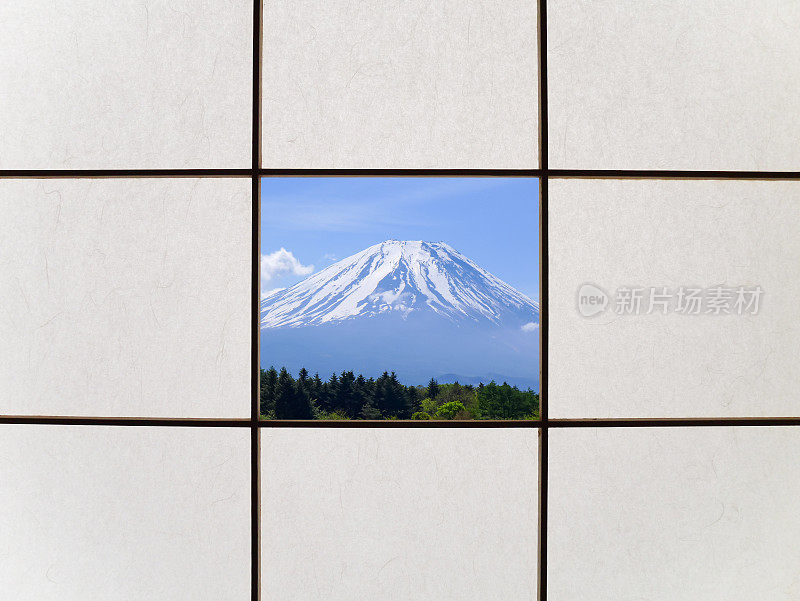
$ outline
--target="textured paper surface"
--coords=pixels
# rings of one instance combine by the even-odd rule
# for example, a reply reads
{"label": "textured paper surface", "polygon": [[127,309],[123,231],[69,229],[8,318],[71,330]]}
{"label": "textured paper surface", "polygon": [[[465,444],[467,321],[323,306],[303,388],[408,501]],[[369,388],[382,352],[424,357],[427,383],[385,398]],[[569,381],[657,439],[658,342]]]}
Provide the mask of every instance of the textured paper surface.
{"label": "textured paper surface", "polygon": [[52,179],[48,180],[0,180],[0,414],[165,417],[249,417],[250,411],[251,180],[247,179]]}
{"label": "textured paper surface", "polygon": [[534,168],[538,166],[537,2],[529,0],[498,1],[452,0],[434,3],[418,0],[403,3],[293,0],[267,0],[264,4],[262,123],[263,127],[262,166],[271,168]]}
{"label": "textured paper surface", "polygon": [[553,0],[547,4],[548,28],[548,71],[549,161],[552,168],[727,170],[800,170],[800,120],[797,109],[800,104],[800,4],[792,0],[744,0],[722,3],[711,0],[680,0],[671,2],[602,0],[587,2]]}
{"label": "textured paper surface", "polygon": [[[800,415],[800,371],[796,366],[800,335],[800,186],[797,182],[596,180],[551,180],[549,211],[550,302],[549,325],[549,409],[551,417],[707,417]],[[666,314],[619,316],[612,310],[588,320],[577,312],[577,291],[586,282],[600,285],[611,297],[619,286],[668,286],[761,285],[764,291],[758,315],[720,316]]]}
{"label": "textured paper surface", "polygon": [[262,429],[261,534],[262,599],[266,601],[380,599],[384,601],[422,599],[461,601],[495,599],[536,600],[537,567],[538,445],[535,429],[357,429]]}
{"label": "textured paper surface", "polygon": [[797,500],[800,495],[800,484],[795,463],[786,459],[800,454],[800,431],[795,428],[746,428],[550,429],[549,444],[548,599],[559,601],[590,599],[597,601],[675,601],[750,601],[754,599],[793,600],[800,594],[800,524],[797,518]]}
{"label": "textured paper surface", "polygon": [[0,2],[0,169],[84,169],[249,168],[251,163],[252,67],[252,2],[241,0],[202,0],[106,2],[102,0]]}
{"label": "textured paper surface", "polygon": [[249,431],[243,429],[10,425],[0,425],[0,589],[4,599],[34,599],[42,601],[93,601],[153,599],[177,601],[229,601],[250,599],[250,478]]}

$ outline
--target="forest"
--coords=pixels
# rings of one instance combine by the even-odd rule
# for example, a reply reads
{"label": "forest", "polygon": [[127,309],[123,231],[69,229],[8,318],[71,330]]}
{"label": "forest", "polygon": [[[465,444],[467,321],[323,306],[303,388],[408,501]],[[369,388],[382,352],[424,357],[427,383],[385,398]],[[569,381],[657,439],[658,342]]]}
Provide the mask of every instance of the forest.
{"label": "forest", "polygon": [[492,382],[475,386],[456,383],[440,384],[432,378],[427,386],[403,385],[394,373],[385,372],[378,378],[367,378],[348,370],[323,381],[317,373],[312,377],[304,367],[295,379],[284,367],[279,370],[272,368],[260,371],[260,406],[262,419],[343,420],[363,419],[374,420],[409,419],[414,420],[476,420],[539,419],[539,395],[531,390],[521,390],[514,386]]}

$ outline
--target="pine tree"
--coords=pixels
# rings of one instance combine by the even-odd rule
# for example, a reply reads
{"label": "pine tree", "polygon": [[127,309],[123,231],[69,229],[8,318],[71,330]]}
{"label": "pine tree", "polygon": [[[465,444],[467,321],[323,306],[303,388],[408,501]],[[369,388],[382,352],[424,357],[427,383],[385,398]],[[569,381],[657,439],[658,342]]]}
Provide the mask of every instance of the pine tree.
{"label": "pine tree", "polygon": [[385,418],[390,417],[396,417],[403,419],[410,417],[409,406],[404,388],[393,371],[390,376],[387,372],[384,372],[376,383],[375,405],[380,412]]}
{"label": "pine tree", "polygon": [[[356,405],[361,408],[362,417],[364,417],[364,408],[369,405],[376,413],[377,411],[373,402],[373,390],[374,386],[371,385],[370,381],[366,380],[363,375],[360,374],[355,380],[353,387]],[[380,419],[380,415],[377,418],[373,417],[364,419]]]}
{"label": "pine tree", "polygon": [[421,403],[422,397],[419,390],[416,386],[409,386],[405,388],[407,403],[409,407],[412,414],[416,412],[421,411]]}
{"label": "pine tree", "polygon": [[278,373],[274,367],[270,367],[268,371],[261,369],[260,386],[260,410],[262,415],[267,415],[275,410],[275,393],[278,377]]}
{"label": "pine tree", "polygon": [[407,397],[405,388],[399,381],[395,372],[391,372],[389,382],[389,386],[391,390],[391,403],[395,409],[394,415],[402,419],[406,419],[410,418],[411,412]]}
{"label": "pine tree", "polygon": [[310,394],[311,381],[305,368],[302,368],[299,373],[297,381],[295,383],[295,394],[293,399],[294,403],[291,411],[292,415],[291,419],[303,419],[307,420],[314,419],[315,415],[314,406]]}
{"label": "pine tree", "polygon": [[432,377],[428,384],[427,391],[427,397],[433,400],[435,400],[439,392],[439,387],[437,381]]}
{"label": "pine tree", "polygon": [[259,398],[260,414],[265,415],[268,409],[267,408],[270,400],[270,396],[267,384],[266,377],[267,372],[262,368],[260,368],[259,389],[260,387]]}
{"label": "pine tree", "polygon": [[373,403],[369,402],[362,407],[360,415],[360,419],[371,420],[379,420],[384,419],[380,412]]}
{"label": "pine tree", "polygon": [[308,384],[307,372],[305,372],[305,379],[303,384],[295,381],[285,368],[282,368],[279,374],[276,387],[275,410],[275,415],[277,419],[313,419],[314,415],[312,406],[310,400],[304,387]]}
{"label": "pine tree", "polygon": [[317,371],[311,381],[311,393],[312,399],[316,402],[318,406],[322,405],[322,399],[324,392],[323,383]]}
{"label": "pine tree", "polygon": [[295,419],[292,413],[295,403],[296,390],[294,380],[284,366],[280,371],[275,388],[274,402],[275,404],[275,415],[276,419]]}
{"label": "pine tree", "polygon": [[309,399],[311,398],[311,390],[312,382],[308,375],[308,371],[303,367],[299,372],[297,381],[296,382],[297,389],[299,393]]}
{"label": "pine tree", "polygon": [[333,412],[336,408],[336,399],[338,392],[338,378],[334,372],[329,379],[329,380],[322,384],[320,398],[319,397],[320,407],[327,412]]}
{"label": "pine tree", "polygon": [[345,371],[340,375],[336,406],[344,412],[349,418],[356,418],[360,416],[361,411],[363,404],[355,388],[356,377],[352,371]]}

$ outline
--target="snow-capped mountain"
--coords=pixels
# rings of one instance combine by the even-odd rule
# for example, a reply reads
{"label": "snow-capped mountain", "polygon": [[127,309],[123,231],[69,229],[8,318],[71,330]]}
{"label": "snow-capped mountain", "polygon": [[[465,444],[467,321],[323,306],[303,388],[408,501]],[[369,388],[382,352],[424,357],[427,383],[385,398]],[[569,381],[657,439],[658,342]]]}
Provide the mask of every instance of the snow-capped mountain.
{"label": "snow-capped mountain", "polygon": [[458,379],[463,382],[502,380],[525,387],[538,388],[539,305],[444,242],[387,240],[340,261],[286,289],[278,290],[261,300],[261,366],[286,367],[295,374],[301,367],[325,377],[348,369],[375,378],[385,371],[395,371],[405,384],[425,384],[433,376],[443,382]]}
{"label": "snow-capped mountain", "polygon": [[276,291],[261,301],[261,328],[302,327],[338,322],[358,318],[393,314],[404,318],[421,313],[433,313],[452,322],[487,322],[498,326],[539,322],[539,307],[535,302],[481,267],[446,243],[438,242],[388,240],[370,247],[332,265],[289,288]]}

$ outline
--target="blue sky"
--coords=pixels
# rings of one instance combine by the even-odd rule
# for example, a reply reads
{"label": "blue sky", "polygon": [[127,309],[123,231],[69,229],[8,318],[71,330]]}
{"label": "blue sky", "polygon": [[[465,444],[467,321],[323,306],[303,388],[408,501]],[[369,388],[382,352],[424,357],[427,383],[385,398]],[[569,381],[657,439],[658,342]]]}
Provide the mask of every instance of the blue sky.
{"label": "blue sky", "polygon": [[539,302],[538,180],[531,178],[434,178],[430,177],[416,178],[289,178],[277,177],[262,179],[261,227],[262,291],[289,286],[341,259],[387,239],[439,241],[446,242],[495,275]]}

